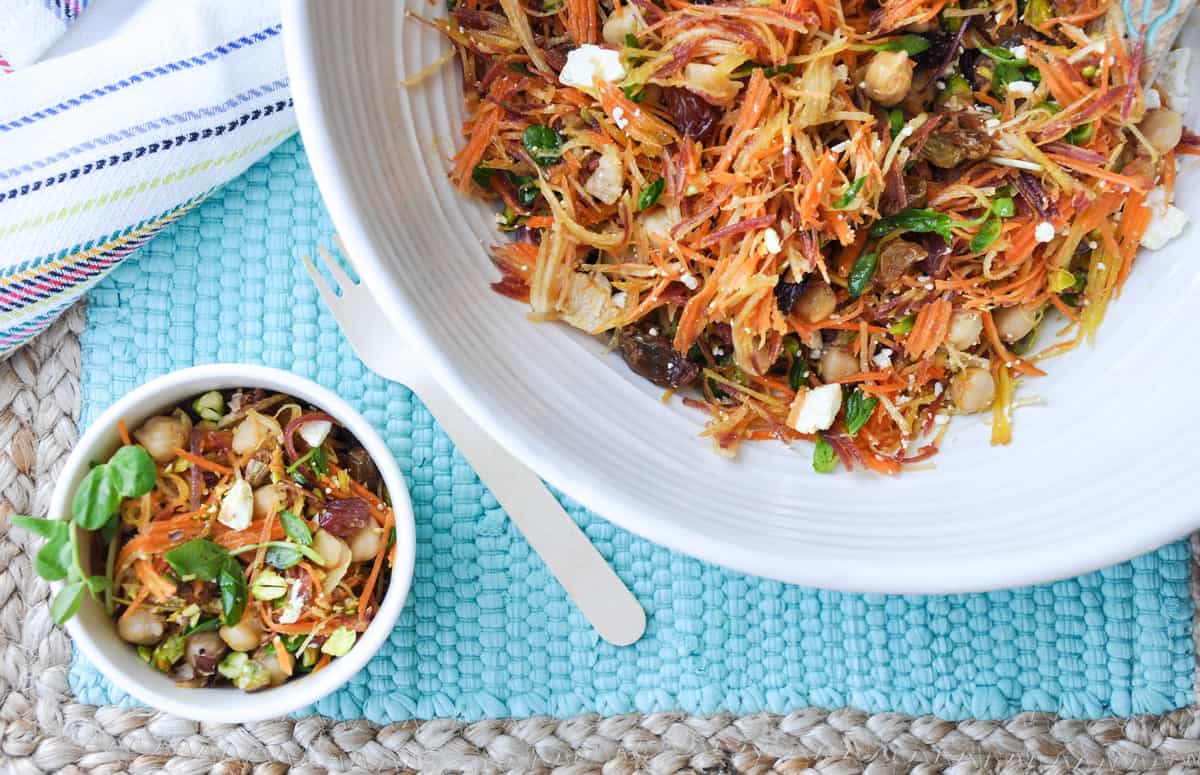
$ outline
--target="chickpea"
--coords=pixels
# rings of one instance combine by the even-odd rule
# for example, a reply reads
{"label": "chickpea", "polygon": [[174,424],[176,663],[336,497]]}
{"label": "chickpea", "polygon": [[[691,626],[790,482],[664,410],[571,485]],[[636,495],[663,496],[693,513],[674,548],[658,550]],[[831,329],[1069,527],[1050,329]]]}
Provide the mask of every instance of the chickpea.
{"label": "chickpea", "polygon": [[868,97],[884,106],[892,106],[902,101],[909,91],[912,84],[913,65],[906,52],[900,51],[882,51],[875,54],[867,68],[864,78],[864,90]]}
{"label": "chickpea", "polygon": [[274,652],[270,653],[264,650],[258,653],[254,659],[266,672],[269,678],[268,686],[274,687],[285,683],[289,677],[280,667],[278,657]]}
{"label": "chickpea", "polygon": [[229,444],[238,455],[243,455],[247,452],[251,452],[271,436],[271,430],[252,415],[238,423],[238,427],[233,429],[233,440]]}
{"label": "chickpea", "polygon": [[350,550],[352,562],[362,562],[373,559],[376,555],[382,542],[381,531],[377,528],[369,525],[361,528],[349,536],[347,540]]}
{"label": "chickpea", "polygon": [[982,321],[980,313],[972,310],[956,312],[951,318],[947,341],[958,350],[966,350],[978,343],[982,330]]}
{"label": "chickpea", "polygon": [[260,487],[253,491],[253,519],[265,518],[272,510],[277,510],[285,503],[286,490],[277,483]]}
{"label": "chickpea", "polygon": [[793,308],[793,314],[797,314],[800,318],[811,324],[828,318],[836,308],[836,294],[830,286],[824,283],[812,282],[808,284]]}
{"label": "chickpea", "polygon": [[841,379],[860,372],[861,370],[859,361],[846,350],[838,347],[831,347],[822,354],[819,363],[819,372],[822,380],[827,383]]}
{"label": "chickpea", "polygon": [[1138,127],[1149,143],[1159,154],[1166,153],[1176,147],[1182,139],[1183,123],[1182,116],[1177,112],[1167,108],[1160,108],[1146,113]]}
{"label": "chickpea", "polygon": [[217,631],[220,637],[233,651],[248,652],[258,647],[262,641],[264,634],[257,621],[251,618],[247,618],[233,626],[223,626]]}
{"label": "chickpea", "polygon": [[324,567],[329,568],[339,564],[343,553],[346,549],[346,544],[340,539],[323,529],[317,531],[313,538],[312,548],[325,560]]}
{"label": "chickpea", "polygon": [[118,635],[125,641],[138,645],[153,645],[158,643],[162,638],[164,631],[164,621],[162,617],[144,608],[139,608],[131,613],[120,617],[117,622]]}
{"label": "chickpea", "polygon": [[186,447],[190,430],[179,418],[168,416],[156,416],[148,419],[133,434],[134,439],[145,449],[156,462],[168,462],[176,458],[174,450]]}
{"label": "chickpea", "polygon": [[1015,306],[997,310],[994,314],[994,321],[998,332],[1002,340],[1009,343],[1015,342],[1025,337],[1037,324],[1040,318],[1040,311],[1037,307]]}
{"label": "chickpea", "polygon": [[991,407],[995,397],[995,385],[992,375],[985,369],[970,366],[952,377],[949,391],[951,400],[959,411],[965,413],[974,413],[983,411]]}
{"label": "chickpea", "polygon": [[227,650],[226,645],[216,632],[208,631],[194,634],[188,637],[185,646],[185,656],[189,665],[199,674],[210,675],[215,671],[217,663]]}
{"label": "chickpea", "polygon": [[602,35],[605,42],[614,47],[620,47],[626,45],[626,35],[635,35],[646,26],[638,9],[630,5],[624,5],[614,10],[604,24],[602,30]]}

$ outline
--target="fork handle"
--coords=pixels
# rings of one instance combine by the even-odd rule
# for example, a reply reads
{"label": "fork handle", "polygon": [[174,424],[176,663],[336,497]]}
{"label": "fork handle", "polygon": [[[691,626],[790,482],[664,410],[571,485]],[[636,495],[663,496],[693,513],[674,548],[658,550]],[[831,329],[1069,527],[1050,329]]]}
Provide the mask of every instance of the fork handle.
{"label": "fork handle", "polygon": [[629,590],[535,473],[515,458],[465,413],[434,377],[422,368],[406,369],[404,382],[423,402],[505,511],[587,619],[606,641],[622,647],[636,642],[644,632],[646,624],[645,612]]}

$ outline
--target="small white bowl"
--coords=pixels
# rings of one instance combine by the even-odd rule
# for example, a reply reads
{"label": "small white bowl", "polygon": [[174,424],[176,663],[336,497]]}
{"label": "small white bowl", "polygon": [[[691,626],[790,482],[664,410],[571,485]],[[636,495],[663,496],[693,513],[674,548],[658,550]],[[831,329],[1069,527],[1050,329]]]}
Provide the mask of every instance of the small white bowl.
{"label": "small white bowl", "polygon": [[114,621],[98,602],[85,593],[79,612],[65,626],[88,660],[119,688],[146,704],[181,717],[206,722],[243,723],[280,717],[313,703],[342,686],[369,661],[393,630],[410,588],[415,558],[415,529],[407,487],[397,463],[381,437],[357,411],[333,393],[307,379],[280,370],[243,364],[212,364],[169,373],[140,386],[108,408],[81,437],[67,461],[54,490],[49,517],[67,520],[74,491],[93,461],[104,461],[121,445],[116,422],[123,418],[130,428],[186,399],[214,389],[257,387],[290,394],[325,411],[346,427],[361,443],[376,464],[391,498],[396,524],[396,555],[388,590],[374,619],[347,655],[331,661],[324,670],[251,695],[232,688],[178,688],[170,678],[142,662],[133,647],[119,638]]}

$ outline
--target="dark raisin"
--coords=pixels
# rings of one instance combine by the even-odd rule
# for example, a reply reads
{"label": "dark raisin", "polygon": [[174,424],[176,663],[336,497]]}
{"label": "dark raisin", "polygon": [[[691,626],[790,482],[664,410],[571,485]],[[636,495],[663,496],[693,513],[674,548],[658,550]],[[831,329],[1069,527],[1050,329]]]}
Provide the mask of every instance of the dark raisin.
{"label": "dark raisin", "polygon": [[331,500],[326,503],[325,508],[318,516],[318,522],[321,527],[335,536],[342,537],[348,536],[366,525],[371,518],[370,513],[370,505],[362,498],[348,498]]}
{"label": "dark raisin", "polygon": [[631,370],[661,387],[677,389],[692,382],[699,373],[699,367],[683,354],[674,349],[671,341],[653,327],[643,323],[621,329],[618,338],[621,354]]}
{"label": "dark raisin", "polygon": [[896,239],[887,243],[879,253],[879,263],[876,278],[884,284],[888,285],[894,282],[901,276],[914,264],[926,258],[928,252],[922,245],[903,239]]}
{"label": "dark raisin", "polygon": [[381,481],[380,475],[376,466],[368,453],[361,447],[354,447],[345,454],[345,467],[349,476],[362,484],[369,490],[374,491]]}
{"label": "dark raisin", "polygon": [[686,89],[677,87],[666,87],[662,92],[665,105],[677,129],[688,138],[696,140],[704,140],[712,131],[716,124],[719,114],[718,109],[710,104],[701,97]]}
{"label": "dark raisin", "polygon": [[481,30],[490,28],[490,22],[483,12],[463,6],[459,6],[451,13],[455,20],[462,26],[469,29]]}
{"label": "dark raisin", "polygon": [[784,316],[788,316],[803,292],[804,288],[804,283],[787,282],[781,280],[775,286],[774,293],[778,309]]}

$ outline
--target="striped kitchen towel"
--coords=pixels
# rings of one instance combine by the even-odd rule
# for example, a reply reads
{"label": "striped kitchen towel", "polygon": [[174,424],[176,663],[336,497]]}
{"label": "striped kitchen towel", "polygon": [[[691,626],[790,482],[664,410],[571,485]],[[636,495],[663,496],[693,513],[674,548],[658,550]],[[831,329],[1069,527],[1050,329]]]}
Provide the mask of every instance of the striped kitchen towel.
{"label": "striped kitchen towel", "polygon": [[[88,49],[14,70],[0,78],[0,360],[40,331],[127,255],[296,131],[284,60],[277,2],[260,0],[198,0],[191,2],[152,0],[139,8],[115,35]],[[77,13],[87,2],[0,0],[0,15],[13,6],[38,5]],[[22,34],[6,18],[0,24],[0,54]],[[91,14],[105,13],[102,3]]]}
{"label": "striped kitchen towel", "polygon": [[74,22],[89,5],[91,0],[0,0],[0,76],[34,63]]}

